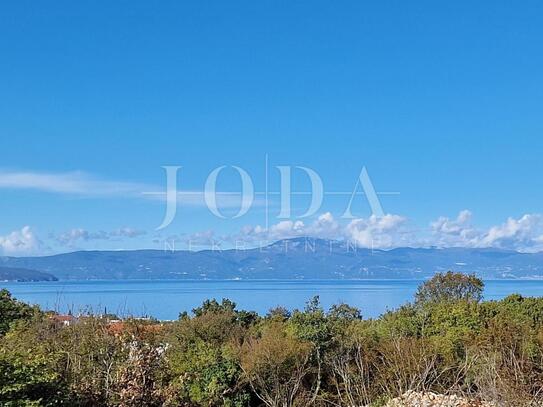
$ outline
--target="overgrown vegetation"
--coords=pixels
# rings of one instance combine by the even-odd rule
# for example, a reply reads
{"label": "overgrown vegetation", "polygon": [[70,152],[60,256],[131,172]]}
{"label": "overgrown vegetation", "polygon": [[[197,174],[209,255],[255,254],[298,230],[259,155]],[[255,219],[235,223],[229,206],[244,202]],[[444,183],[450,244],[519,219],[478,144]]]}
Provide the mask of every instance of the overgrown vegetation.
{"label": "overgrown vegetation", "polygon": [[190,314],[183,313],[175,323],[164,323],[136,320],[116,321],[96,316],[81,317],[66,324],[47,314],[14,300],[7,291],[0,291],[0,406],[261,406],[278,407],[301,406],[375,406],[408,390],[461,394],[491,401],[504,406],[543,406],[543,298],[528,298],[512,295],[500,301],[481,302],[484,283],[476,277],[453,273],[438,274],[419,288],[414,302],[374,319],[363,319],[360,311],[345,304],[339,304],[326,311],[320,306],[318,297],[311,299],[304,310],[273,309],[265,316],[238,310],[232,301],[207,301]]}

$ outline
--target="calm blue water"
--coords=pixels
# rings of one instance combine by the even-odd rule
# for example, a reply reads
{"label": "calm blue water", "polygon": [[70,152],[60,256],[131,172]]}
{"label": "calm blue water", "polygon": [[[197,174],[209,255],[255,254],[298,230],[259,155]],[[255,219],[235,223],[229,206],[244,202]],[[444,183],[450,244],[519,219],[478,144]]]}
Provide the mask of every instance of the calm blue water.
{"label": "calm blue water", "polygon": [[[17,299],[62,312],[70,310],[75,313],[87,310],[98,312],[108,311],[124,316],[132,315],[139,316],[148,315],[161,319],[176,319],[180,311],[190,310],[210,298],[228,298],[236,302],[240,309],[253,310],[263,314],[272,307],[281,305],[290,309],[302,308],[307,300],[315,295],[319,295],[323,306],[327,308],[335,303],[344,302],[360,308],[365,317],[376,317],[388,309],[393,309],[411,300],[420,281],[404,280],[320,281],[194,281],[147,280],[143,281],[73,281],[18,283],[0,283],[0,287],[9,289]],[[519,293],[525,296],[543,296],[543,281],[494,280],[486,282],[485,299],[500,299],[512,293]]]}

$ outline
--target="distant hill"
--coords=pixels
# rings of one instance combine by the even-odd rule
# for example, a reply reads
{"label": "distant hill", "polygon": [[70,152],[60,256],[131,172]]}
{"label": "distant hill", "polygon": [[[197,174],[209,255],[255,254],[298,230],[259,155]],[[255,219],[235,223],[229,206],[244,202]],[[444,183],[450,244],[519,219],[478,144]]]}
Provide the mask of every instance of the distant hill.
{"label": "distant hill", "polygon": [[23,268],[5,267],[0,267],[0,281],[18,281],[22,282],[27,281],[55,281],[58,279],[56,277],[48,273]]}
{"label": "distant hill", "polygon": [[3,258],[4,265],[39,270],[52,274],[61,279],[419,279],[428,277],[439,271],[452,270],[477,274],[485,278],[543,278],[543,253],[529,254],[496,249],[438,248],[400,248],[388,250],[355,249],[342,242],[307,238],[297,238],[278,241],[266,247],[246,250],[202,251],[197,252],[185,251],[140,250],[130,251],[82,251],[45,257]]}

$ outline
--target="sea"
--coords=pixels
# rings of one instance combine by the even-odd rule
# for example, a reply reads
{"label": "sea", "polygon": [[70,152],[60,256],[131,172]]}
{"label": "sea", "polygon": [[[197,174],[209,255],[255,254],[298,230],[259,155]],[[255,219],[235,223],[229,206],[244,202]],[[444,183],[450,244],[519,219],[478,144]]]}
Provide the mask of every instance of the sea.
{"label": "sea", "polygon": [[[334,304],[345,303],[359,308],[364,317],[377,317],[388,310],[394,309],[413,300],[415,292],[422,281],[410,280],[225,280],[218,281],[154,280],[119,280],[105,281],[80,281],[30,282],[1,282],[0,287],[8,289],[14,297],[25,302],[39,305],[45,310],[52,310],[62,313],[109,313],[116,314],[120,317],[151,317],[161,320],[176,320],[180,312],[190,311],[207,299],[215,298],[220,301],[224,298],[234,301],[239,309],[257,312],[263,316],[270,308],[281,306],[290,310],[302,309],[307,301],[314,296],[319,296],[322,306],[327,309]],[[489,280],[485,282],[484,300],[497,300],[514,293],[526,296],[543,296],[543,280]]]}

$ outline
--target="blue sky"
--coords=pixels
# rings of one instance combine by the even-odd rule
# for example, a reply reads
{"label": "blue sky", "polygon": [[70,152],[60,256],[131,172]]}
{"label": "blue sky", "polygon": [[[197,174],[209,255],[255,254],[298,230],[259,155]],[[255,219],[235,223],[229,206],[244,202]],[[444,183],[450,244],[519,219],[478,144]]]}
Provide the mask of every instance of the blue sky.
{"label": "blue sky", "polygon": [[[80,249],[108,249],[161,248],[167,238],[178,239],[182,247],[188,239],[221,241],[226,247],[241,239],[255,245],[256,240],[306,234],[355,240],[361,244],[386,248],[400,245],[489,246],[537,251],[543,243],[541,155],[543,148],[543,50],[542,3],[537,1],[381,2],[176,2],[59,2],[44,4],[21,1],[0,4],[0,253],[8,255],[43,254]],[[353,204],[354,220],[341,220],[348,196],[326,196],[320,211],[310,218],[296,219],[308,206],[308,197],[294,197],[292,219],[277,219],[279,197],[270,200],[270,231],[263,231],[265,206],[258,200],[248,214],[236,220],[215,218],[201,201],[180,203],[175,221],[163,231],[154,231],[164,217],[165,203],[141,194],[145,190],[165,189],[164,165],[181,165],[179,189],[201,191],[209,172],[222,165],[236,165],[249,172],[257,192],[265,188],[265,155],[269,157],[269,189],[279,190],[279,165],[312,167],[321,177],[326,191],[352,191],[362,167],[366,166],[376,191],[394,191],[400,194],[379,196],[387,218],[376,220],[363,196]],[[241,185],[232,168],[226,168],[217,186],[221,191],[238,191]],[[308,180],[298,171],[291,180],[296,191],[308,190]]]}

